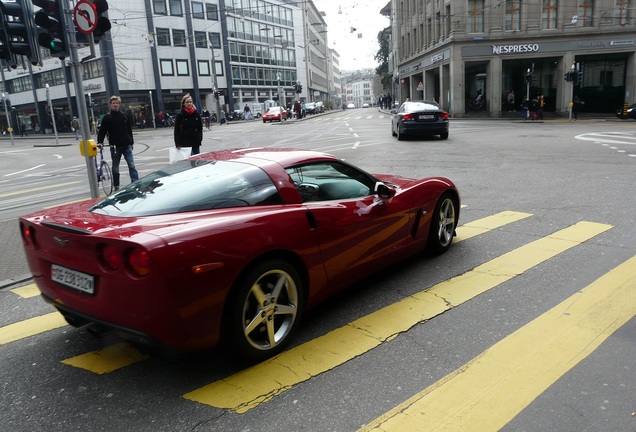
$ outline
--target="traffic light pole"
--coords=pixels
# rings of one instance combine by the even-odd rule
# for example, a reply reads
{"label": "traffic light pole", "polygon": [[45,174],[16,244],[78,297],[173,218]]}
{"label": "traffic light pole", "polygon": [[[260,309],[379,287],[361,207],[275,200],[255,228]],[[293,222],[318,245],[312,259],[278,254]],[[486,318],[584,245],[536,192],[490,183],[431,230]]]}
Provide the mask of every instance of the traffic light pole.
{"label": "traffic light pole", "polygon": [[7,123],[7,128],[10,135],[12,146],[14,145],[13,133],[11,124],[11,120],[9,115],[8,108],[7,99],[5,94],[3,91],[2,96],[2,98],[6,117]]}
{"label": "traffic light pole", "polygon": [[82,83],[82,75],[75,30],[75,25],[72,18],[72,10],[69,9],[69,2],[62,0],[64,5],[63,23],[67,41],[69,46],[70,64],[73,77],[73,82],[75,89],[75,98],[79,115],[80,129],[82,140],[80,145],[82,146],[88,175],[88,179],[92,198],[99,198],[96,168],[93,160],[94,156],[89,156],[89,148],[88,141],[91,137],[90,133],[89,116],[85,101],[85,96]]}

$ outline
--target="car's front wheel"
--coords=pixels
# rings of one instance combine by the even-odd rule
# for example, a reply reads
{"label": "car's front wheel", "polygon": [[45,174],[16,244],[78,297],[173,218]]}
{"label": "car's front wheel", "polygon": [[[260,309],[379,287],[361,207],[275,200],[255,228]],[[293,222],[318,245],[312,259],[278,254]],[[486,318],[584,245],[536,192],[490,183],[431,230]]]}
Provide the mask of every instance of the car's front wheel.
{"label": "car's front wheel", "polygon": [[450,248],[455,232],[458,219],[458,205],[457,198],[451,193],[447,192],[442,194],[437,203],[432,217],[427,244],[428,250],[434,254],[441,254],[445,252]]}
{"label": "car's front wheel", "polygon": [[301,280],[295,268],[287,262],[282,260],[269,260],[258,265],[249,270],[239,283],[230,307],[228,319],[228,330],[230,341],[241,355],[252,360],[260,361],[277,354],[283,350],[288,343],[299,322],[303,303],[303,293]]}

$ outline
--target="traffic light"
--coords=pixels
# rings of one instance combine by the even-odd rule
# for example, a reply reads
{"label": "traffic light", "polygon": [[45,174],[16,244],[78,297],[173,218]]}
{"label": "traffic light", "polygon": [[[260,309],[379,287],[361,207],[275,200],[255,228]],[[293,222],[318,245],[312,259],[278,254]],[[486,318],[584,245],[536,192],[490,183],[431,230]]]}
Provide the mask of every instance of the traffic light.
{"label": "traffic light", "polygon": [[302,92],[303,86],[299,83],[295,85],[295,91],[298,95],[299,94]]}
{"label": "traffic light", "polygon": [[35,13],[35,23],[40,29],[37,30],[38,36],[38,43],[51,51],[51,55],[63,59],[69,55],[69,47],[65,22],[65,0],[32,0],[33,4],[41,9]]}
{"label": "traffic light", "polygon": [[97,19],[97,25],[93,33],[94,41],[95,43],[99,43],[104,34],[111,29],[111,22],[107,16],[101,16],[108,11],[109,6],[108,5],[107,0],[94,0],[93,3],[96,7]]}
{"label": "traffic light", "polygon": [[580,69],[576,71],[575,76],[575,84],[579,85],[580,87],[583,83],[583,71],[584,70]]}
{"label": "traffic light", "polygon": [[219,98],[219,93],[218,91],[214,91],[214,97],[217,101]]}
{"label": "traffic light", "polygon": [[528,73],[524,75],[524,83],[529,84],[531,82],[532,78],[531,74],[529,73]]}
{"label": "traffic light", "polygon": [[574,72],[570,72],[572,71],[565,73],[565,81],[570,82],[574,81]]}
{"label": "traffic light", "polygon": [[0,40],[2,44],[0,47],[0,58],[7,60],[12,68],[17,68],[17,63],[16,56],[21,55],[26,56],[33,65],[39,64],[41,61],[39,48],[33,37],[35,33],[35,25],[33,19],[33,12],[32,5],[26,0],[19,2],[0,2],[0,21],[2,24],[2,29],[0,29]]}

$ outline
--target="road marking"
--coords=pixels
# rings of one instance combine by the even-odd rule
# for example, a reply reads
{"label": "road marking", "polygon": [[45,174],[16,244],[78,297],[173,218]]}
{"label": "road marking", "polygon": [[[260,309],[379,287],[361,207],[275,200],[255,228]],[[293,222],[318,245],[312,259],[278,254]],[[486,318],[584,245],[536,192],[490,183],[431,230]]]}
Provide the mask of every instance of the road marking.
{"label": "road marking", "polygon": [[87,353],[63,360],[62,363],[98,374],[105,374],[141,361],[147,360],[151,356],[145,355],[127,343],[118,343],[97,351]]}
{"label": "road marking", "polygon": [[284,352],[273,358],[223,379],[194,390],[184,395],[186,399],[219,408],[232,410],[238,413],[244,413],[284,392],[295,385],[308,380],[363,354],[419,324],[459,305],[515,277],[549,259],[610,229],[610,225],[588,222],[580,222],[574,225],[523,246],[485,263],[466,273],[438,284],[429,289],[412,295],[322,336]]}
{"label": "road marking", "polygon": [[359,431],[400,431],[407,430],[430,431],[463,431],[467,430],[494,431],[503,427],[562,376],[593,352],[604,341],[636,314],[636,255],[563,302],[499,342],[471,361],[364,427]]}
{"label": "road marking", "polygon": [[41,164],[31,168],[20,171],[7,174],[4,175],[4,177],[7,177],[20,174],[26,172],[34,170],[43,166],[45,166],[45,164]]}
{"label": "road marking", "polygon": [[68,325],[66,321],[60,313],[56,312],[53,312],[48,314],[39,316],[2,327],[0,327],[0,345],[6,344],[31,336]]}
{"label": "road marking", "polygon": [[482,234],[486,232],[523,219],[532,216],[532,214],[520,212],[505,211],[497,214],[464,224],[457,229],[457,235],[454,240],[455,243]]}
{"label": "road marking", "polygon": [[40,291],[39,290],[35,284],[30,284],[25,286],[17,288],[11,289],[10,291],[17,295],[18,295],[23,298],[30,298],[35,297],[40,295]]}
{"label": "road marking", "polygon": [[61,183],[57,183],[45,186],[29,189],[24,189],[5,194],[1,194],[0,197],[6,197],[34,192],[51,189],[55,188],[59,188],[75,184],[84,183],[86,182],[74,181],[72,181],[74,182]]}

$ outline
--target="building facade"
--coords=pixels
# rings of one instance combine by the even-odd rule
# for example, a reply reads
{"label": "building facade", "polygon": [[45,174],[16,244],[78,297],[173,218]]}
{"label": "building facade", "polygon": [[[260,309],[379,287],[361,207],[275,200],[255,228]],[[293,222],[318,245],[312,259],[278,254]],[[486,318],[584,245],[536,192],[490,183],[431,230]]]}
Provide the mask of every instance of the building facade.
{"label": "building facade", "polygon": [[[392,25],[392,52],[390,57],[393,69],[394,95],[400,103],[407,99],[434,98],[454,117],[470,116],[475,111],[487,112],[491,117],[499,117],[518,110],[523,99],[544,95],[546,112],[567,112],[574,95],[587,102],[581,111],[600,113],[614,112],[626,102],[632,103],[636,98],[636,64],[635,60],[636,30],[634,0],[479,0],[447,1],[392,0],[390,5]],[[570,71],[575,74],[575,81],[566,81],[565,77]]]}
{"label": "building facade", "polygon": [[[96,119],[108,112],[108,98],[115,93],[122,96],[124,107],[134,116],[140,127],[150,126],[159,113],[171,113],[179,109],[182,96],[189,92],[199,108],[207,107],[211,112],[241,110],[245,103],[287,104],[296,99],[311,101],[326,101],[333,94],[328,76],[330,52],[327,47],[327,25],[312,1],[300,2],[289,0],[110,0],[109,17],[113,28],[99,44],[93,59],[89,47],[77,47],[80,64],[82,89]],[[70,130],[70,119],[77,114],[75,92],[69,60],[52,57],[43,48],[44,60],[41,66],[22,65],[15,69],[3,68],[2,87],[13,108],[14,115],[29,131],[50,130],[53,112],[59,131]],[[299,95],[295,91],[297,83],[304,87]]]}

